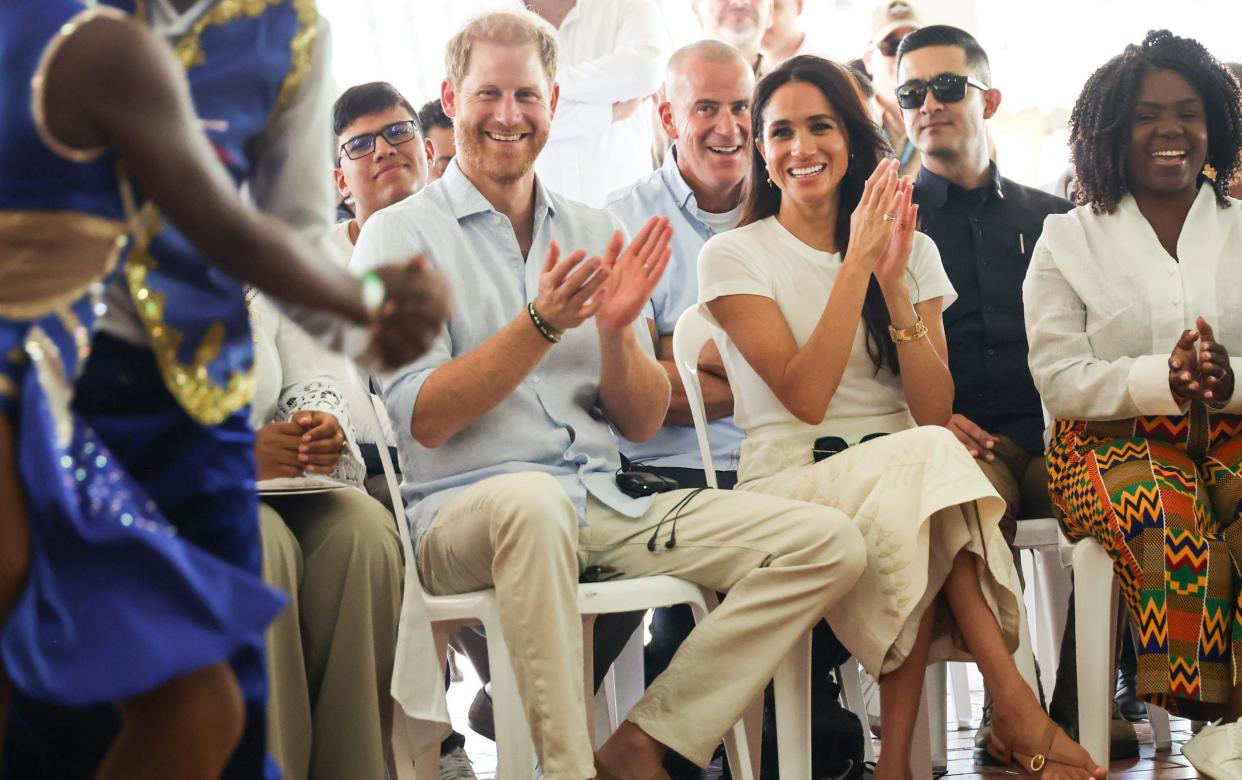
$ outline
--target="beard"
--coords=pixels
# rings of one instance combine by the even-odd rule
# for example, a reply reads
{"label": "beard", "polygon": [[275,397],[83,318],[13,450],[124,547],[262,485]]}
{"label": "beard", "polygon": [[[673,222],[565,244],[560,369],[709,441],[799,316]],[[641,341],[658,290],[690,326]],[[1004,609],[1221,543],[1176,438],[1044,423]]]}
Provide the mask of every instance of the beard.
{"label": "beard", "polygon": [[511,149],[497,148],[498,144],[487,137],[481,125],[465,125],[456,133],[457,153],[468,165],[498,183],[508,184],[525,176],[533,167],[535,161],[548,139],[549,131],[547,127],[532,130],[522,141],[513,143]]}

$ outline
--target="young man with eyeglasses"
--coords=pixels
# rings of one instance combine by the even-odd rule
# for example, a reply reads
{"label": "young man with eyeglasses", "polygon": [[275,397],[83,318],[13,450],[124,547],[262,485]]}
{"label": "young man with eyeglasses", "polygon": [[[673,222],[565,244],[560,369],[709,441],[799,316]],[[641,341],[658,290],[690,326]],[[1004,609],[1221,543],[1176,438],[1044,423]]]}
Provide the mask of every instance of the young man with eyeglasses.
{"label": "young man with eyeglasses", "polygon": [[862,61],[873,84],[880,113],[875,119],[885,137],[901,164],[900,175],[912,177],[918,170],[920,163],[918,149],[907,135],[894,94],[897,83],[897,48],[905,37],[923,26],[922,20],[914,5],[903,0],[885,0],[872,11],[871,24],[872,35]]}
{"label": "young man with eyeglasses", "polygon": [[[954,413],[948,426],[970,451],[1007,504],[1000,528],[1011,545],[1021,518],[1041,518],[1053,516],[1043,449],[1043,412],[1027,363],[1027,345],[1022,302],[1022,283],[1046,216],[1070,211],[1071,202],[1003,178],[990,154],[986,121],[996,114],[1002,95],[992,84],[988,55],[971,34],[952,26],[934,25],[910,33],[901,43],[896,56],[899,84],[892,94],[901,110],[907,135],[922,157],[913,196],[920,209],[920,228],[934,240],[959,299],[944,312],[950,367],[955,383]],[[1072,735],[1076,734],[1076,699],[1064,680],[1075,671],[1072,653],[1066,660],[1064,652],[1051,714]],[[1114,758],[1138,755],[1134,727],[1118,719],[1112,729]],[[986,718],[975,744],[986,747],[990,726]],[[1072,621],[1065,645],[1073,648]]]}

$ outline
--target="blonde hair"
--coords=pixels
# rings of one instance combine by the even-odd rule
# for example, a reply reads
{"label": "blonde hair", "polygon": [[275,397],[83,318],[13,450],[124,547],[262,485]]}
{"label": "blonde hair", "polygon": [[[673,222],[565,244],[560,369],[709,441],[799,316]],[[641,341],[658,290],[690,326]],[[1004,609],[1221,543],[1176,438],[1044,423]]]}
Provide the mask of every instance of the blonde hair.
{"label": "blonde hair", "polygon": [[445,56],[445,67],[448,80],[455,85],[459,85],[467,72],[474,43],[480,41],[509,45],[533,44],[538,52],[541,64],[550,87],[555,81],[558,64],[558,51],[555,28],[540,16],[525,9],[506,9],[486,12],[472,18],[454,35],[447,45]]}

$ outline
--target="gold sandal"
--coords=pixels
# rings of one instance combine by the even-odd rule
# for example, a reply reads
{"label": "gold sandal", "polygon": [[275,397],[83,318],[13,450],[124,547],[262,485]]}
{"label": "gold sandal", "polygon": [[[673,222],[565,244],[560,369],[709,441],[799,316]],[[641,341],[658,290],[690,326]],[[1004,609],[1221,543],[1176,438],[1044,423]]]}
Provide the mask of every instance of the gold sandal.
{"label": "gold sandal", "polygon": [[[987,753],[1005,765],[1016,768],[1027,776],[1038,777],[1050,761],[1081,769],[1090,775],[1091,771],[1088,766],[1081,766],[1052,755],[1052,748],[1059,729],[1056,723],[1050,721],[1043,738],[1038,744],[1044,745],[1042,751],[1032,750],[1005,744],[1002,740],[998,739],[994,729],[992,738],[987,748]],[[1015,754],[1030,755],[1029,760],[1023,761],[1015,758]]]}

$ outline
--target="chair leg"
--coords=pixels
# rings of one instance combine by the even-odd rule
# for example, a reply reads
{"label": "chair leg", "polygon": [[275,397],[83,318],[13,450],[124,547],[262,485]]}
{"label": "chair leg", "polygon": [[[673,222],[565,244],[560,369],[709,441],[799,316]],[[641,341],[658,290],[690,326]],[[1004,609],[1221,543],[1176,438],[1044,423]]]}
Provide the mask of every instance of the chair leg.
{"label": "chair leg", "polygon": [[778,745],[779,777],[795,780],[812,778],[811,753],[811,635],[809,631],[805,636],[797,641],[776,670],[774,684]]}
{"label": "chair leg", "polygon": [[1104,548],[1093,540],[1087,539],[1074,544],[1074,557],[1077,675],[1079,690],[1079,726],[1080,742],[1096,764],[1107,767],[1109,759],[1109,724],[1114,677],[1113,652],[1115,645],[1115,615],[1118,597],[1111,560]]}
{"label": "chair leg", "polygon": [[972,711],[968,664],[959,662],[952,662],[948,664],[954,702],[954,710],[956,717],[958,730],[970,730],[972,719]]}
{"label": "chair leg", "polygon": [[1014,657],[1015,662],[1021,675],[1038,699],[1040,690],[1029,619],[1024,601],[1019,599],[1019,645]]}
{"label": "chair leg", "polygon": [[522,705],[515,675],[503,637],[497,616],[494,620],[484,619],[484,625],[486,630],[497,749],[497,780],[529,780],[532,774],[535,757],[528,723]]}
{"label": "chair leg", "polygon": [[924,695],[928,709],[928,735],[931,765],[933,772],[947,768],[947,674],[949,663],[939,662],[928,666],[925,673],[925,686]]}
{"label": "chair leg", "polygon": [[644,647],[643,640],[644,628],[641,624],[627,642],[614,664],[616,697],[614,701],[614,711],[617,721],[614,726],[618,725],[643,695],[645,687]]}
{"label": "chair leg", "polygon": [[852,656],[838,668],[838,674],[845,701],[846,708],[858,718],[862,726],[863,735],[864,761],[869,762],[875,762],[874,742],[871,734],[869,717],[862,691],[860,676],[860,670],[856,659]]}
{"label": "chair leg", "polygon": [[1171,733],[1168,711],[1149,704],[1147,708],[1150,722],[1153,732],[1155,744],[1157,751],[1170,751],[1172,746]]}

